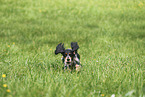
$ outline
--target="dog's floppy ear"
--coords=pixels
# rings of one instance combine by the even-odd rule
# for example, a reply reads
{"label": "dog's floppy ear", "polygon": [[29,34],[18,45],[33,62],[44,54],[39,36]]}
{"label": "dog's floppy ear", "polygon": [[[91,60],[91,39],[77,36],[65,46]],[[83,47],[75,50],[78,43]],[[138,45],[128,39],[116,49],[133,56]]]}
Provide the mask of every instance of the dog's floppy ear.
{"label": "dog's floppy ear", "polygon": [[59,53],[63,54],[65,51],[64,44],[61,43],[57,45],[55,52],[56,55]]}
{"label": "dog's floppy ear", "polygon": [[78,44],[76,43],[78,42],[71,42],[71,45],[72,51],[77,51],[79,48]]}

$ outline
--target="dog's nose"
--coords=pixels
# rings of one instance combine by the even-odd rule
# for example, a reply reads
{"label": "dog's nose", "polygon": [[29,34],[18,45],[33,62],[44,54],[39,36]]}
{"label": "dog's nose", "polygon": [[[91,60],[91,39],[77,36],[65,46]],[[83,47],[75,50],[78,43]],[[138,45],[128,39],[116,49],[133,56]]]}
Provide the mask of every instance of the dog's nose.
{"label": "dog's nose", "polygon": [[67,61],[70,61],[70,59],[67,59]]}

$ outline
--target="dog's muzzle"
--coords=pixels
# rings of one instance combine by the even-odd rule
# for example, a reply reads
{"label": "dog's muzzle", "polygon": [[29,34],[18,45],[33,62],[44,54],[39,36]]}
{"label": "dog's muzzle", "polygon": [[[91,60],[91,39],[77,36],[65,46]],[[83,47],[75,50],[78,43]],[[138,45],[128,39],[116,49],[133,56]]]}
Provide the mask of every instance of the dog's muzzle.
{"label": "dog's muzzle", "polygon": [[65,62],[68,64],[72,63],[71,62],[71,57],[67,56],[69,57],[66,57]]}

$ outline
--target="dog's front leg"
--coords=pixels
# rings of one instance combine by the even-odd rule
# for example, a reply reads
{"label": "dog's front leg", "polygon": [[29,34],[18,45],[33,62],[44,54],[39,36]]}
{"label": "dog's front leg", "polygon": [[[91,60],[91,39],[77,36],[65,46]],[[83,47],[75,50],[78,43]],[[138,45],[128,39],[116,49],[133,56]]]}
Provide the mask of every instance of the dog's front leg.
{"label": "dog's front leg", "polygon": [[67,70],[67,65],[64,65],[64,69],[63,67],[64,71]]}

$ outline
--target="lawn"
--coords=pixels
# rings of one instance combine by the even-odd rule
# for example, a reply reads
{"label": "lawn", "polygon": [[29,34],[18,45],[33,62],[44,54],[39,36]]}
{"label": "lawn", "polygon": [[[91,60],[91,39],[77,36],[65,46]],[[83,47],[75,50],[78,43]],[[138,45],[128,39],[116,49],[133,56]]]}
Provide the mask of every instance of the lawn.
{"label": "lawn", "polygon": [[[104,97],[110,97],[114,95],[117,97],[145,97],[145,21],[145,0],[71,0],[0,0],[0,97]],[[78,73],[76,72],[62,71],[63,64],[61,60],[61,54],[57,55],[54,54],[56,47],[59,43],[64,43],[66,48],[70,48],[70,42],[78,42],[80,48],[78,52],[81,58],[82,70]]]}

